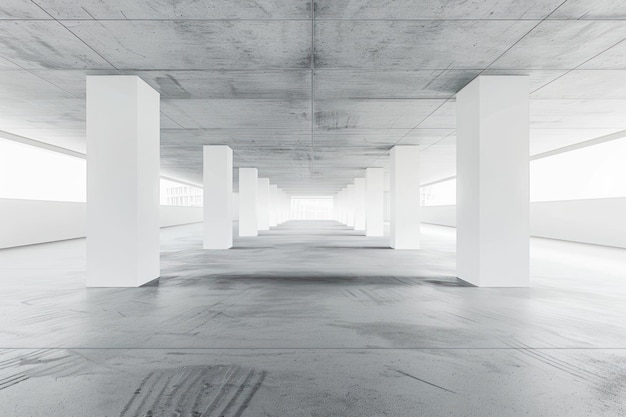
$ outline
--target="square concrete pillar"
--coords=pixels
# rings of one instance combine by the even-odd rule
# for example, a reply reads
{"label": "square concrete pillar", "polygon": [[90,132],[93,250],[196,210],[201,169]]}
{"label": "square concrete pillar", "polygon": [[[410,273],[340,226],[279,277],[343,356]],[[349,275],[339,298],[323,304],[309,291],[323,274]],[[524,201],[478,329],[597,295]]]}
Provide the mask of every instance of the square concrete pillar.
{"label": "square concrete pillar", "polygon": [[204,166],[203,174],[204,188],[203,196],[204,202],[204,249],[228,249],[232,247],[233,240],[232,231],[232,220],[233,216],[232,209],[233,199],[232,195],[233,181],[233,156],[231,147],[221,145],[203,146]]}
{"label": "square concrete pillar", "polygon": [[457,277],[478,286],[501,287],[525,287],[529,285],[529,84],[527,76],[479,76],[457,94]]}
{"label": "square concrete pillar", "polygon": [[366,202],[366,182],[365,178],[356,178],[354,181],[354,195],[353,199],[354,207],[354,229],[360,231],[365,231],[366,227],[366,210],[365,206]]}
{"label": "square concrete pillar", "polygon": [[366,213],[366,236],[378,237],[384,235],[384,168],[366,168],[366,201],[365,205]]}
{"label": "square concrete pillar", "polygon": [[269,227],[276,227],[278,224],[278,187],[274,184],[270,184],[269,189]]}
{"label": "square concrete pillar", "polygon": [[258,178],[258,172],[256,168],[239,168],[239,236],[258,236],[257,219],[257,200]]}
{"label": "square concrete pillar", "polygon": [[268,178],[258,178],[257,187],[257,226],[259,231],[265,231],[269,230],[269,205],[270,183]]}
{"label": "square concrete pillar", "polygon": [[394,146],[390,152],[390,246],[395,249],[420,249],[420,151],[418,146]]}
{"label": "square concrete pillar", "polygon": [[87,242],[87,287],[137,287],[154,280],[160,276],[159,198],[160,164],[160,107],[159,94],[137,76],[87,76],[87,83]]}
{"label": "square concrete pillar", "polygon": [[354,205],[355,194],[354,190],[355,186],[354,184],[349,184],[346,188],[346,225],[349,227],[355,227],[355,203]]}

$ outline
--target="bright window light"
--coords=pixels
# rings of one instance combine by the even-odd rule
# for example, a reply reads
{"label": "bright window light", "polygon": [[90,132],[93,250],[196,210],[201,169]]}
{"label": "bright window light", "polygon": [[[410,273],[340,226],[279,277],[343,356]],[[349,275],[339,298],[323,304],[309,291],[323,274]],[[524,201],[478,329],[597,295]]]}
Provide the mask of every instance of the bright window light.
{"label": "bright window light", "polygon": [[531,161],[530,170],[530,189],[531,201],[550,201],[584,199],[626,197],[626,139],[619,139]]}
{"label": "bright window light", "polygon": [[86,163],[84,159],[9,140],[0,139],[0,198],[58,201],[79,202],[86,202]]}
{"label": "bright window light", "polygon": [[421,206],[431,206],[452,205],[456,204],[456,179],[452,179],[421,187]]}
{"label": "bright window light", "polygon": [[296,197],[291,197],[291,219],[298,220],[331,220],[333,216],[334,201],[332,196],[313,196],[309,197],[300,196]]}
{"label": "bright window light", "polygon": [[178,206],[199,207],[203,207],[203,191],[201,188],[165,179],[160,179],[160,205]]}

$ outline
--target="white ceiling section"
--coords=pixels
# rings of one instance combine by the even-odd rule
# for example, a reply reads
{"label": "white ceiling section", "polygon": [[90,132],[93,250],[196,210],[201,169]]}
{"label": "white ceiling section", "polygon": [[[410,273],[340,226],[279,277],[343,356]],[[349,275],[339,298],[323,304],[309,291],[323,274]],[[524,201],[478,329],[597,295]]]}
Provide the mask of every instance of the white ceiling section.
{"label": "white ceiling section", "polygon": [[455,175],[455,93],[479,74],[527,74],[531,81],[531,155],[626,129],[626,1],[609,0],[341,0],[294,1],[290,0],[3,0],[0,4],[0,130],[80,152],[85,152],[85,74],[137,74],[162,94],[161,150],[163,175],[195,183],[201,182],[201,145],[224,144],[233,147],[235,166],[258,167],[259,173],[292,194],[325,195],[338,191],[371,166],[386,166],[389,148],[398,143],[422,146],[424,183]]}

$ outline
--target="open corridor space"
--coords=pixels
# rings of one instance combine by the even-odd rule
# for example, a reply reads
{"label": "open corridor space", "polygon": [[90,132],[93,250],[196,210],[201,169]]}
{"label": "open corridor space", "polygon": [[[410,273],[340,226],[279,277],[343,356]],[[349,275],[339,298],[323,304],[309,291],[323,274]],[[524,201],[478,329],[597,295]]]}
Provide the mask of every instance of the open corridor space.
{"label": "open corridor space", "polygon": [[390,250],[387,238],[367,237],[335,221],[290,221],[254,237],[235,237],[232,251],[202,250],[202,223],[166,228],[161,231],[161,277],[158,284],[135,288],[85,288],[85,239],[80,239],[0,250],[0,415],[5,416],[120,417],[139,416],[355,416],[495,416],[626,416],[626,320],[624,250],[545,239],[531,239],[531,288],[475,288],[455,278],[454,228],[422,225],[422,250]]}

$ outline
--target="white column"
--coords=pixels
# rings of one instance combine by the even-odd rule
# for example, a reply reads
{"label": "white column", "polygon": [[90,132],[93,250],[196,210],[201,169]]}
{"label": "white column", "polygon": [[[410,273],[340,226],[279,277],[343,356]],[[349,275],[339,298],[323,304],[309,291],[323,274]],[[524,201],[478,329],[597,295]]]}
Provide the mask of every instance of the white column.
{"label": "white column", "polygon": [[135,76],[87,76],[87,83],[87,225],[87,287],[137,287],[160,277],[159,195],[160,145],[160,110],[159,93]]}
{"label": "white column", "polygon": [[228,249],[232,247],[233,238],[232,233],[232,206],[233,202],[232,193],[233,159],[231,147],[223,145],[215,145],[211,146],[203,146],[203,158],[204,162],[203,175],[203,183],[204,239],[203,249]]}
{"label": "white column", "polygon": [[265,231],[269,230],[269,194],[270,184],[268,178],[258,178],[257,199],[257,226],[259,231]]}
{"label": "white column", "polygon": [[270,184],[269,189],[269,227],[276,227],[278,223],[277,219],[278,213],[277,215],[278,207],[278,189],[277,185]]}
{"label": "white column", "polygon": [[257,200],[258,178],[258,172],[256,168],[239,168],[239,236],[258,236],[257,221]]}
{"label": "white column", "polygon": [[420,152],[418,146],[395,146],[390,150],[390,246],[395,249],[420,249],[420,182],[419,169]]}
{"label": "white column", "polygon": [[529,84],[527,76],[480,76],[457,94],[457,277],[478,286],[503,287],[525,287],[529,285]]}
{"label": "white column", "polygon": [[366,168],[366,201],[365,205],[366,211],[366,236],[370,236],[375,237],[384,235],[384,168]]}
{"label": "white column", "polygon": [[348,218],[347,199],[347,187],[345,187],[341,192],[341,223],[347,226],[348,222]]}
{"label": "white column", "polygon": [[360,231],[365,231],[366,227],[366,214],[365,210],[366,196],[366,182],[365,178],[356,178],[354,181],[354,229]]}
{"label": "white column", "polygon": [[347,191],[346,193],[347,199],[347,206],[346,225],[349,227],[355,227],[355,221],[354,198],[354,188],[355,188],[354,184],[350,184],[346,187]]}

